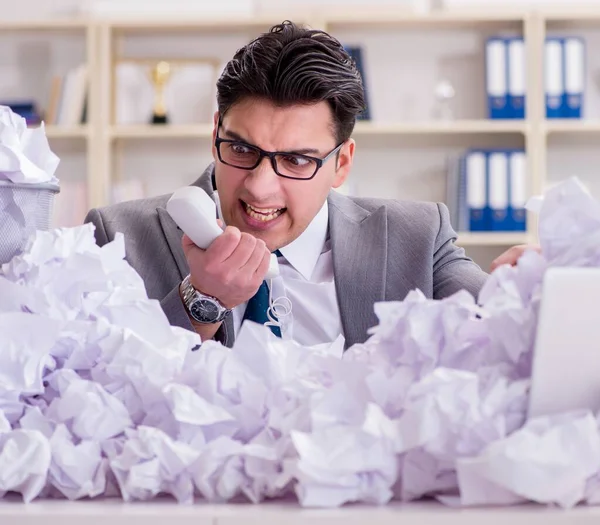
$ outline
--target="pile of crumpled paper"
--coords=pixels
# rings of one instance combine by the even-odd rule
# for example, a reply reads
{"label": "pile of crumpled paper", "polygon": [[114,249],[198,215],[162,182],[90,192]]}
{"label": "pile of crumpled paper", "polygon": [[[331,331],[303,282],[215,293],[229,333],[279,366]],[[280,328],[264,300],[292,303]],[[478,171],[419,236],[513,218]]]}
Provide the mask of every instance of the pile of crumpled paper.
{"label": "pile of crumpled paper", "polygon": [[240,496],[253,502],[292,495],[304,506],[336,506],[355,501],[383,504],[393,499],[410,500],[430,494],[451,505],[510,504],[528,500],[568,507],[580,502],[594,503],[600,499],[600,434],[594,413],[580,412],[532,420],[525,418],[538,307],[544,271],[552,265],[597,266],[600,262],[600,207],[574,178],[547,192],[539,213],[542,254],[527,252],[515,267],[501,267],[491,275],[477,302],[465,291],[441,301],[428,300],[416,290],[403,301],[375,304],[379,322],[366,342],[342,352],[339,342],[309,349],[274,337],[269,329],[252,323],[245,324],[232,351],[211,340],[192,352],[200,342],[196,334],[170,326],[157,301],[148,299],[140,276],[125,262],[123,237],[101,248],[95,244],[92,225],[37,233],[23,254],[3,266],[0,275],[0,492],[19,491],[26,502],[38,497],[119,496],[126,500],[144,500],[166,492],[185,504],[197,498],[224,502]]}
{"label": "pile of crumpled paper", "polygon": [[[304,506],[335,506],[358,501],[375,504],[433,496],[450,505],[513,504],[527,500],[569,506],[600,501],[600,433],[595,415],[584,411],[528,420],[526,414],[533,346],[544,273],[549,266],[598,266],[600,262],[600,206],[574,178],[549,191],[540,206],[539,231],[543,254],[528,251],[515,267],[501,267],[490,276],[477,301],[465,291],[442,301],[428,300],[416,290],[401,302],[375,304],[379,322],[366,342],[343,351],[343,340],[309,349],[274,337],[268,327],[245,323],[232,350],[210,340],[194,351],[201,341],[196,334],[170,325],[158,302],[148,298],[141,278],[126,261],[122,236],[100,249],[95,243],[92,225],[35,233],[22,253],[0,268],[0,495],[18,491],[27,502],[39,497],[77,498],[110,496],[142,501],[167,492],[180,502],[246,500],[294,497]],[[24,181],[37,179],[35,165],[52,178],[58,160],[49,152],[42,129],[33,140],[27,133],[10,134],[22,124],[6,111],[0,120],[0,156],[0,170]]]}

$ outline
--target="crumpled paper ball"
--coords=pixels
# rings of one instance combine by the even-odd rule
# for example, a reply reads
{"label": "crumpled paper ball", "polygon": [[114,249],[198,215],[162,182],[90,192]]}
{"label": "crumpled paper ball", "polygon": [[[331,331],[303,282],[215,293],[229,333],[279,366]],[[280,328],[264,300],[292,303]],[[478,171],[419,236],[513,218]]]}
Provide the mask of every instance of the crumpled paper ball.
{"label": "crumpled paper ball", "polygon": [[428,300],[416,289],[402,301],[375,304],[378,324],[371,329],[368,340],[343,352],[340,340],[313,348],[276,338],[268,328],[246,321],[231,350],[212,340],[199,345],[198,335],[169,324],[157,301],[148,299],[140,276],[126,263],[122,235],[102,248],[95,245],[92,225],[35,234],[22,255],[3,266],[0,275],[0,494],[18,491],[25,501],[43,497],[77,498],[111,496],[133,502],[167,494],[184,504],[200,499],[217,502],[295,497],[302,506],[331,507],[355,501],[376,504],[432,496],[449,505],[513,504],[528,501],[569,506],[600,501],[600,435],[596,416],[585,411],[529,420],[526,416],[533,346],[544,273],[552,264],[595,265],[600,255],[600,207],[574,178],[547,192],[540,211],[541,254],[529,250],[514,267],[501,267],[490,276],[477,300],[464,291],[443,300]]}
{"label": "crumpled paper ball", "polygon": [[37,128],[29,129],[24,118],[12,111],[9,107],[0,105],[0,181],[6,181],[21,184],[31,184],[44,183],[57,184],[58,180],[54,175],[59,163],[59,159],[50,149],[46,135],[44,123]]}

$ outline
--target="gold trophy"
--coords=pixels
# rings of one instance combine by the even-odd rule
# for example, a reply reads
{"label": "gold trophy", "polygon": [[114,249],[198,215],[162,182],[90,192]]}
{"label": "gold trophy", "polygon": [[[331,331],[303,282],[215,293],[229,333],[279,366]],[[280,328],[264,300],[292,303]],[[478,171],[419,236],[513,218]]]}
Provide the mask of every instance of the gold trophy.
{"label": "gold trophy", "polygon": [[160,61],[152,68],[151,77],[155,90],[155,97],[151,124],[168,124],[168,118],[164,96],[164,89],[171,73],[171,68],[169,62],[164,61]]}

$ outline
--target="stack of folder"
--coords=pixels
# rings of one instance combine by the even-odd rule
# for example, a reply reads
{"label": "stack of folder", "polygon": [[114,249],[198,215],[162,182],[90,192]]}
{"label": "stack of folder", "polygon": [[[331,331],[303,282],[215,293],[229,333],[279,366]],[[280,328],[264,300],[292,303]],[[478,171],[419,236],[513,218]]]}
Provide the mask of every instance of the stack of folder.
{"label": "stack of folder", "polygon": [[462,232],[523,232],[527,230],[525,206],[528,194],[527,159],[524,150],[498,149],[473,149],[465,153],[456,164],[456,169],[449,172],[447,184],[448,192],[447,201],[451,216],[451,223],[456,230]]}
{"label": "stack of folder", "polygon": [[[488,118],[493,119],[524,119],[526,115],[526,87],[527,67],[525,41],[518,36],[513,38],[494,37],[486,41],[486,82],[488,106]],[[585,44],[583,38],[571,37],[550,37],[546,39],[544,58],[546,113],[547,118],[582,118],[585,84]]]}
{"label": "stack of folder", "polygon": [[545,45],[545,81],[546,115],[547,119],[563,118],[561,119],[572,118],[578,119],[582,118],[583,101],[585,89],[585,44],[582,38],[573,37],[565,38],[547,38]]}
{"label": "stack of folder", "polygon": [[526,94],[526,50],[523,38],[510,38],[494,37],[487,40],[486,48],[486,78],[488,109],[488,115],[490,119],[524,119],[526,114],[525,110]]}

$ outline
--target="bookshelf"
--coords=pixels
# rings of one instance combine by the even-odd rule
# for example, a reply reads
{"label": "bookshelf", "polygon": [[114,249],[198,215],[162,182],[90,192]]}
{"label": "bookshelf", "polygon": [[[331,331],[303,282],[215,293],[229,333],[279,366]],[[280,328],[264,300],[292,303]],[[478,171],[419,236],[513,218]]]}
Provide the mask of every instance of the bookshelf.
{"label": "bookshelf", "polygon": [[90,129],[87,125],[73,126],[62,126],[50,125],[45,127],[46,134],[49,140],[61,138],[65,139],[70,138],[74,138],[89,139],[90,135]]}
{"label": "bookshelf", "polygon": [[[100,23],[101,76],[104,80],[102,100],[104,107],[100,142],[102,174],[99,178],[98,187],[102,186],[101,194],[106,201],[110,200],[111,188],[126,182],[136,169],[130,157],[152,155],[158,150],[177,153],[185,148],[209,151],[212,126],[210,122],[156,126],[140,123],[118,123],[116,116],[116,93],[115,64],[140,52],[136,46],[132,54],[126,42],[146,39],[150,57],[155,54],[150,41],[153,36],[162,43],[168,56],[173,56],[172,49],[164,39],[179,40],[186,57],[185,43],[193,42],[194,35],[216,38],[228,35],[237,43],[236,36],[243,35],[241,45],[260,32],[287,18],[330,31],[335,35],[339,32],[376,34],[380,32],[393,33],[420,30],[429,32],[468,31],[489,33],[505,29],[523,35],[532,16],[529,12],[468,11],[459,13],[442,12],[423,15],[405,11],[382,11],[364,10],[331,13],[323,12],[302,13],[298,16],[286,13],[237,19],[217,19],[197,21],[170,19],[162,22],[141,20],[107,21]],[[393,152],[398,145],[414,144],[418,147],[439,146],[438,158],[474,145],[492,145],[497,141],[529,148],[535,133],[531,120],[504,122],[487,120],[483,115],[469,115],[453,121],[438,121],[425,118],[411,119],[376,119],[358,122],[354,134],[359,150]],[[530,241],[530,234],[468,233],[460,236],[460,245],[492,247],[497,253],[510,245]],[[384,183],[374,183],[376,196],[389,195]],[[403,198],[424,198],[419,189],[414,196],[409,189]],[[206,156],[195,155],[193,162],[199,163],[210,161]],[[418,188],[430,184],[427,179],[413,184]],[[140,172],[153,162],[139,162]],[[232,55],[236,48],[232,44],[226,56]],[[153,187],[168,189],[167,185],[162,182]],[[180,184],[189,183],[195,177],[191,175]],[[438,176],[437,186],[444,183]],[[439,191],[431,197],[441,196]],[[166,168],[156,167],[158,172]],[[160,193],[158,189],[149,193]]]}
{"label": "bookshelf", "polygon": [[[592,143],[600,130],[600,96],[596,111],[581,120],[546,120],[544,104],[544,39],[553,32],[582,32],[600,38],[600,9],[574,9],[564,10],[480,10],[468,9],[420,14],[409,11],[362,10],[329,12],[271,13],[254,17],[193,20],[172,18],[165,20],[67,20],[0,24],[1,30],[18,32],[37,31],[55,32],[78,31],[85,36],[86,56],[91,73],[88,124],[84,126],[47,128],[51,142],[84,141],[87,155],[87,207],[102,206],[111,203],[114,187],[135,177],[152,182],[151,195],[194,181],[209,160],[211,119],[162,126],[118,122],[116,65],[125,59],[153,59],[161,56],[193,59],[205,49],[220,51],[214,59],[225,61],[239,47],[267,28],[287,18],[329,31],[344,42],[365,43],[370,53],[366,58],[369,93],[376,111],[373,120],[358,122],[354,134],[358,147],[355,174],[360,195],[434,199],[444,196],[441,159],[472,147],[523,147],[527,154],[530,194],[538,194],[561,175],[552,171],[554,162],[572,176],[577,157],[568,148],[579,148],[580,138]],[[484,38],[497,33],[524,36],[528,63],[526,120],[488,120],[479,99],[478,111],[471,111],[465,103],[453,121],[436,121],[427,114],[428,83],[433,82],[429,61],[443,59],[447,42],[450,52],[466,59],[442,64],[447,75],[454,74],[460,87],[460,77],[469,76],[468,59],[481,70]],[[536,241],[536,224],[531,216],[526,233],[459,233],[459,245],[488,248],[492,257],[510,245]],[[382,71],[398,84],[398,90],[389,89],[380,97],[375,88],[386,81]],[[407,166],[404,173],[383,171],[396,157]],[[427,39],[430,47],[417,56],[423,67],[410,60],[412,52]],[[377,180],[359,180],[370,175],[370,166],[379,159]],[[177,164],[161,157],[189,155]],[[415,115],[406,114],[411,107],[410,96],[414,96]],[[585,102],[594,97],[591,79]],[[600,158],[590,144],[589,158]],[[411,84],[426,94],[408,92]],[[469,94],[463,88],[462,97],[467,100]],[[428,158],[438,166],[424,163]],[[402,46],[409,48],[403,55]]]}
{"label": "bookshelf", "polygon": [[585,40],[586,49],[584,111],[581,119],[543,119],[540,128],[542,137],[540,170],[544,185],[551,185],[568,176],[577,175],[596,197],[600,195],[600,182],[598,178],[598,168],[600,161],[600,154],[597,147],[598,135],[600,131],[600,105],[598,69],[600,65],[600,61],[595,52],[600,41],[600,9],[576,6],[571,9],[560,9],[548,10],[539,14],[541,30],[543,38],[555,36],[561,37],[580,36]]}
{"label": "bookshelf", "polygon": [[[0,35],[5,42],[14,39],[21,43],[28,42],[28,46],[38,51],[43,50],[43,60],[38,65],[46,70],[37,77],[46,79],[48,86],[25,86],[25,95],[34,98],[43,112],[47,109],[50,79],[56,72],[52,67],[57,67],[63,71],[80,63],[87,65],[90,75],[89,82],[87,119],[86,124],[70,125],[45,125],[46,133],[51,147],[62,159],[57,171],[58,178],[78,182],[78,192],[62,191],[55,200],[55,210],[74,208],[78,204],[82,211],[87,204],[93,201],[93,194],[97,177],[95,136],[96,126],[95,117],[99,110],[97,103],[97,82],[95,76],[98,70],[96,25],[90,21],[81,19],[58,19],[56,20],[29,20],[25,21],[7,20],[0,21]],[[5,67],[10,68],[10,46],[4,46]],[[73,51],[67,59],[68,65],[58,55],[65,52]],[[26,56],[25,61],[30,60],[31,56]],[[75,161],[69,161],[74,155]]]}
{"label": "bookshelf", "polygon": [[490,232],[491,233],[483,232],[465,232],[460,234],[456,244],[465,247],[481,246],[502,247],[511,246],[520,244],[524,244],[535,241],[534,237],[527,233],[516,233],[504,232],[500,233]]}

